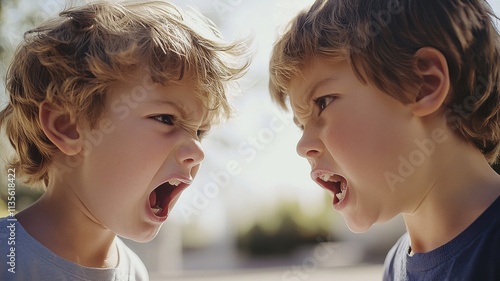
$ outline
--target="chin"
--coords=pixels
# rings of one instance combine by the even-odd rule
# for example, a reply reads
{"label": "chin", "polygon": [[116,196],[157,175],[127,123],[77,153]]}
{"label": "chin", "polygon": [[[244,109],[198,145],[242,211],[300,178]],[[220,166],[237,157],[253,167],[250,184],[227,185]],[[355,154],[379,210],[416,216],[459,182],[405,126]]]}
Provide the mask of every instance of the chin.
{"label": "chin", "polygon": [[149,242],[155,238],[159,232],[160,228],[161,227],[157,227],[157,228],[146,230],[139,232],[139,231],[132,233],[117,234],[119,235],[119,236],[129,240],[131,240],[138,243],[145,243]]}
{"label": "chin", "polygon": [[372,222],[368,222],[363,220],[358,220],[344,217],[346,223],[350,231],[354,233],[363,233],[370,229],[370,228],[373,224]]}

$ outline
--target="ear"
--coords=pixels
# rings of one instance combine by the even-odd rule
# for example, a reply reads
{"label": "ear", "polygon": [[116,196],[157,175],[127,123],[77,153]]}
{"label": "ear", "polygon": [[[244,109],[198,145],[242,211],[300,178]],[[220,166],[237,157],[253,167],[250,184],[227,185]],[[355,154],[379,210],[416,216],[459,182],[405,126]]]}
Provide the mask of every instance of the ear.
{"label": "ear", "polygon": [[40,106],[39,113],[39,119],[44,132],[51,142],[59,148],[59,150],[65,154],[70,156],[78,154],[83,149],[83,142],[78,131],[78,127],[76,123],[71,121],[70,114],[67,112],[56,110],[50,106],[47,102],[43,102]]}
{"label": "ear", "polygon": [[450,83],[448,67],[446,59],[441,52],[434,48],[429,47],[425,47],[418,50],[415,54],[415,70],[422,78],[422,83],[415,101],[410,105],[414,114],[417,116],[425,116],[434,113],[441,107],[445,100],[450,89]]}

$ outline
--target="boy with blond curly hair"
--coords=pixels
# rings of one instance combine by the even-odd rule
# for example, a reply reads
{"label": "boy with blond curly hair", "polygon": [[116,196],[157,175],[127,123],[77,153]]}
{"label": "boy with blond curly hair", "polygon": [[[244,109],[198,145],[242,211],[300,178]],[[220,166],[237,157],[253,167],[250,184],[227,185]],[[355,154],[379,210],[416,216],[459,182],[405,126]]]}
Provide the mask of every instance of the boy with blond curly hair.
{"label": "boy with blond curly hair", "polygon": [[[183,190],[187,188],[197,173],[204,154],[200,141],[213,124],[230,115],[232,109],[227,96],[228,87],[243,73],[248,64],[242,57],[247,49],[243,42],[224,43],[214,24],[195,12],[187,13],[164,1],[117,2],[103,1],[67,9],[56,18],[26,33],[23,41],[18,48],[8,72],[6,84],[10,99],[7,107],[0,112],[0,122],[17,154],[8,169],[31,184],[41,183],[46,188],[43,196],[31,206],[14,216],[0,219],[1,280],[148,280],[148,273],[142,262],[116,235],[144,243],[154,238]],[[10,245],[5,232],[12,224],[15,229],[15,245]],[[14,251],[15,263],[11,266],[9,256]]]}
{"label": "boy with blond curly hair", "polygon": [[299,14],[275,45],[270,64],[270,92],[275,101],[284,108],[291,106],[297,125],[304,131],[297,147],[298,153],[310,162],[312,180],[334,194],[333,205],[342,215],[352,231],[363,232],[373,224],[384,222],[402,213],[407,231],[388,254],[385,264],[384,280],[500,280],[500,176],[489,166],[498,160],[500,149],[500,37],[492,22],[493,12],[484,0],[419,0],[317,0],[310,9]]}

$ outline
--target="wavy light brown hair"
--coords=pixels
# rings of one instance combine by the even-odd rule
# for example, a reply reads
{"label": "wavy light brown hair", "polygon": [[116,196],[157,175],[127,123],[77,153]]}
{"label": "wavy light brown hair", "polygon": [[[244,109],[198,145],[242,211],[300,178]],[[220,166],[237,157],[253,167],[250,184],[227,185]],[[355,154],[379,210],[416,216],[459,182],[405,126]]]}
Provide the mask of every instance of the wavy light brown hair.
{"label": "wavy light brown hair", "polygon": [[272,98],[286,110],[288,97],[287,88],[291,79],[301,74],[301,69],[315,56],[333,60],[349,60],[359,80],[364,83],[368,82],[405,104],[416,100],[422,79],[415,71],[415,54],[421,47],[432,47],[442,52],[447,60],[450,75],[451,91],[443,111],[449,124],[458,136],[475,145],[485,156],[490,163],[495,162],[500,152],[500,38],[492,20],[495,16],[487,2],[483,0],[370,0],[317,0],[309,10],[300,13],[292,20],[284,34],[279,38],[274,47],[270,64],[270,81],[269,86]]}
{"label": "wavy light brown hair", "polygon": [[94,128],[102,113],[107,90],[113,84],[128,79],[133,72],[145,70],[154,82],[163,84],[167,82],[181,80],[186,73],[194,74],[199,96],[209,110],[211,122],[215,123],[231,115],[232,108],[226,92],[245,71],[248,65],[247,41],[225,42],[213,23],[194,10],[189,12],[182,11],[172,4],[161,1],[122,2],[100,1],[65,10],[57,17],[25,33],[24,39],[18,47],[6,76],[6,86],[10,99],[7,107],[0,112],[0,125],[5,128],[7,135],[17,154],[17,158],[9,162],[19,174],[24,175],[27,183],[48,183],[48,170],[58,149],[44,134],[38,117],[40,104],[45,101],[58,108],[71,113],[71,118]]}

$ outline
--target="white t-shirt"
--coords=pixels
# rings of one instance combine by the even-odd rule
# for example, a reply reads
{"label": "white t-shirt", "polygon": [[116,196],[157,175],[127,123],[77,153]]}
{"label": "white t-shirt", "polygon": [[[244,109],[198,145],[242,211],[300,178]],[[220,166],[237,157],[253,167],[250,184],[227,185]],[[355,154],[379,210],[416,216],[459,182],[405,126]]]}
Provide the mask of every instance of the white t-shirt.
{"label": "white t-shirt", "polygon": [[85,267],[72,262],[58,256],[52,252],[28,234],[19,222],[10,216],[5,218],[0,218],[0,280],[17,281],[33,280],[50,281],[64,281],[68,280],[87,281],[105,281],[109,280],[118,281],[145,281],[149,280],[147,269],[137,255],[124,244],[122,240],[117,237],[115,238],[119,256],[119,265],[115,268],[97,268]]}

